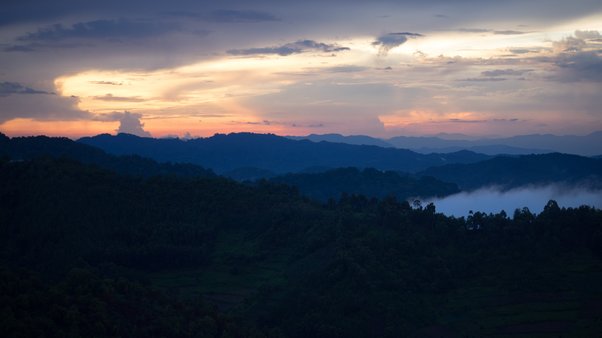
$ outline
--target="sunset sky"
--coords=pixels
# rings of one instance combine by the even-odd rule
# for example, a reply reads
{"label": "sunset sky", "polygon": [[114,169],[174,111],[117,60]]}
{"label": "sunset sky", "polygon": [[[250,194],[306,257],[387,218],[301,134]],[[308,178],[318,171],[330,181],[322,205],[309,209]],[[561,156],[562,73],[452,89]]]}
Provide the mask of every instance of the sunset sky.
{"label": "sunset sky", "polygon": [[602,129],[602,4],[599,0],[559,1],[478,1],[474,0],[368,1],[272,1],[84,1],[60,0],[53,1],[7,0],[0,9],[0,131],[11,136],[44,134],[76,137],[121,131],[154,136],[209,136],[215,133],[247,131],[294,135],[334,133],[370,135],[380,137],[458,133],[474,136],[506,136],[537,133],[574,134],[582,135]]}

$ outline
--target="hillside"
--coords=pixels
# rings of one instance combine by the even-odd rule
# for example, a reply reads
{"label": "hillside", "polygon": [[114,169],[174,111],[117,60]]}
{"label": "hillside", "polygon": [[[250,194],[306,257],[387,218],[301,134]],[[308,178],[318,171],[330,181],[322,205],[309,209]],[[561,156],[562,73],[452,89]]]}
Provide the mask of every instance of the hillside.
{"label": "hillside", "polygon": [[389,196],[394,196],[401,201],[410,198],[418,198],[441,197],[460,192],[454,183],[446,183],[433,178],[425,177],[417,178],[389,171],[384,172],[373,169],[341,168],[320,173],[304,173],[292,174],[271,178],[270,181],[290,185],[298,188],[301,193],[314,199],[322,201],[330,199],[338,199],[344,194],[363,195],[370,198],[383,198]]}
{"label": "hillside", "polygon": [[543,185],[553,183],[564,183],[576,186],[582,185],[589,188],[600,189],[602,185],[602,160],[574,155],[551,153],[551,154],[516,156],[518,157],[508,157],[502,156],[476,163],[468,164],[453,164],[430,168],[419,173],[421,175],[431,176],[447,182],[454,182],[463,190],[470,190],[486,186],[496,186],[506,189],[528,185]]}
{"label": "hillside", "polygon": [[372,146],[322,142],[316,143],[305,140],[297,141],[270,134],[239,133],[226,135],[218,134],[208,138],[201,138],[185,141],[177,139],[161,139],[145,138],[124,134],[113,136],[105,134],[78,140],[78,142],[94,146],[115,155],[137,155],[151,158],[160,162],[190,163],[211,169],[218,173],[230,172],[240,168],[255,168],[259,170],[266,170],[279,174],[301,171],[309,167],[320,167],[335,168],[344,167],[373,168],[384,170],[414,172],[433,166],[451,163],[470,163],[489,158],[485,155],[464,151],[448,154],[420,154],[407,150]]}
{"label": "hillside", "polygon": [[563,209],[550,201],[540,215],[517,209],[512,220],[504,214],[486,215],[478,212],[463,220],[438,215],[433,205],[416,208],[391,198],[372,200],[359,196],[349,196],[323,207],[299,196],[293,189],[266,183],[253,187],[220,178],[159,178],[143,179],[123,176],[67,160],[45,159],[0,163],[0,254],[1,298],[5,315],[0,320],[7,336],[39,336],[48,331],[51,336],[72,336],[253,337],[366,337],[433,336],[484,336],[496,334],[552,334],[556,336],[595,336],[601,329],[602,272],[600,259],[602,212],[591,208]]}
{"label": "hillside", "polygon": [[161,175],[173,175],[195,177],[216,176],[213,172],[198,166],[184,163],[159,163],[153,160],[135,155],[121,156],[110,155],[95,147],[76,142],[67,138],[48,137],[44,136],[28,137],[19,137],[9,138],[0,133],[0,157],[5,156],[12,160],[27,160],[42,157],[67,158],[94,165],[123,174],[146,177]]}

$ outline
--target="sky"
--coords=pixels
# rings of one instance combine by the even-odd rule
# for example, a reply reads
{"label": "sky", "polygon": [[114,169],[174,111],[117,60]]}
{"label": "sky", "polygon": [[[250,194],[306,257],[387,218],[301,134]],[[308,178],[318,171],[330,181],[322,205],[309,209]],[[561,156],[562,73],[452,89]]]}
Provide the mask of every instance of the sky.
{"label": "sky", "polygon": [[46,134],[75,137],[105,133],[127,132],[139,135],[191,137],[243,131],[296,135],[335,133],[376,136],[460,134],[483,137],[552,133],[584,135],[602,129],[602,2],[595,0],[562,1],[558,0],[502,1],[450,0],[392,1],[327,0],[283,1],[210,1],[200,0],[146,1],[5,0],[0,9],[0,131],[10,136]]}

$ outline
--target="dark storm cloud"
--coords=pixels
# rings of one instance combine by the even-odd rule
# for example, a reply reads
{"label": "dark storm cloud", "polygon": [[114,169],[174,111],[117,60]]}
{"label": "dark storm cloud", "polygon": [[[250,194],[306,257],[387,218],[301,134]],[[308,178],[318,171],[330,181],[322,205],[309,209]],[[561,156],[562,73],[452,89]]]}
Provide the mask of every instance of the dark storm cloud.
{"label": "dark storm cloud", "polygon": [[134,38],[143,38],[162,34],[179,30],[179,25],[172,23],[144,21],[137,21],[126,19],[117,19],[115,20],[97,20],[85,22],[80,22],[69,26],[65,26],[61,24],[55,24],[47,27],[41,28],[34,32],[30,32],[18,38],[17,40],[25,42],[56,41],[67,39],[111,39]]}
{"label": "dark storm cloud", "polygon": [[379,55],[386,55],[390,50],[403,44],[410,38],[422,37],[423,35],[418,33],[404,32],[400,32],[396,33],[390,33],[383,35],[379,36],[371,45],[379,47]]}
{"label": "dark storm cloud", "polygon": [[348,47],[342,47],[336,44],[330,44],[322,43],[311,40],[300,40],[295,42],[286,44],[281,46],[256,48],[240,49],[234,49],[227,51],[228,54],[237,56],[260,55],[266,55],[273,54],[285,56],[307,52],[323,52],[330,53],[350,50]]}
{"label": "dark storm cloud", "polygon": [[46,94],[53,95],[55,94],[46,91],[38,90],[31,88],[15,82],[0,82],[0,96],[5,96],[15,94]]}

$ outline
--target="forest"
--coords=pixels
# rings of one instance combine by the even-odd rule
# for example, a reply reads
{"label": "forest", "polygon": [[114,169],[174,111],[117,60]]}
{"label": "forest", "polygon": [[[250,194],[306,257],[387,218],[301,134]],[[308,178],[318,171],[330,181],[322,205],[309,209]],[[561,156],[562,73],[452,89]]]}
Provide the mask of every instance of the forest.
{"label": "forest", "polygon": [[[95,161],[83,155],[78,159],[56,153],[16,159],[13,153],[5,152],[0,163],[0,327],[6,337],[366,337],[598,336],[602,328],[602,211],[591,207],[563,208],[554,201],[542,201],[546,208],[538,215],[525,208],[488,215],[475,210],[468,217],[454,218],[438,213],[435,205],[389,196],[368,197],[356,192],[317,200],[282,182],[262,180],[243,184],[194,167],[162,164],[146,159],[98,154]],[[356,177],[363,173],[379,178],[378,172],[347,169],[346,174]]]}

